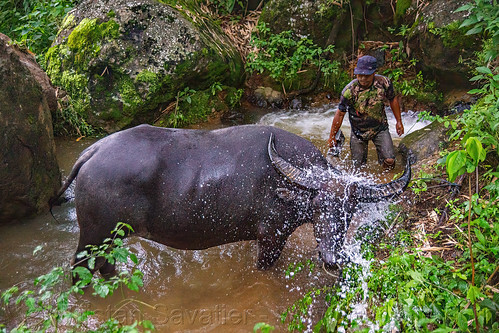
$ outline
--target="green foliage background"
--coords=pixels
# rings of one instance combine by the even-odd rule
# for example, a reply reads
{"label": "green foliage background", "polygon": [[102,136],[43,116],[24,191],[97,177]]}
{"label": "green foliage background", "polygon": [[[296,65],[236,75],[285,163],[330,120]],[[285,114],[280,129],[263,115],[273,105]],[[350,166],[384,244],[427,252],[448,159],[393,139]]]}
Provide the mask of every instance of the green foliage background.
{"label": "green foliage background", "polygon": [[13,0],[11,1],[0,1],[0,32],[6,35],[20,45],[25,47],[37,55],[38,58],[43,57],[45,53],[50,46],[56,35],[63,18],[76,4],[78,0]]}

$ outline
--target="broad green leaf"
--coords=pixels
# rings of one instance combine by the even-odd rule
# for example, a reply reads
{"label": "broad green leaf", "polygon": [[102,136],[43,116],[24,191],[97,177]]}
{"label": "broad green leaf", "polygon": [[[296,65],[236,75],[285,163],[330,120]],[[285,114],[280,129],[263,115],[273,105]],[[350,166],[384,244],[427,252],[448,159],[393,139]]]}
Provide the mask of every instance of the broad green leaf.
{"label": "broad green leaf", "polygon": [[475,94],[481,93],[485,92],[481,89],[473,89],[467,92],[470,94]]}
{"label": "broad green leaf", "polygon": [[103,298],[104,298],[110,294],[110,289],[108,285],[104,284],[96,284],[93,286],[95,291],[94,294],[94,295],[96,294]]}
{"label": "broad green leaf", "polygon": [[471,157],[476,165],[480,162],[484,161],[486,156],[486,152],[483,148],[482,144],[478,138],[476,137],[470,137],[466,142],[465,147],[467,152]]}
{"label": "broad green leaf", "polygon": [[459,327],[463,332],[467,331],[467,327],[468,327],[467,323],[468,321],[465,315],[463,315],[460,311],[457,316],[457,323]]}
{"label": "broad green leaf", "polygon": [[468,80],[471,81],[475,81],[480,80],[485,78],[484,76],[479,74],[480,75],[476,75],[474,76],[470,79]]}
{"label": "broad green leaf", "polygon": [[462,22],[460,26],[460,28],[466,27],[471,25],[477,23],[478,21],[476,17],[477,16],[472,16]]}
{"label": "broad green leaf", "polygon": [[488,74],[492,75],[493,74],[490,68],[483,66],[479,67],[476,68],[476,69],[479,73]]}
{"label": "broad green leaf", "polygon": [[455,10],[454,12],[459,12],[467,10],[470,10],[472,8],[471,4],[466,4],[462,6]]}
{"label": "broad green leaf", "polygon": [[155,327],[152,322],[148,320],[145,320],[141,322],[141,326],[146,329],[149,329],[154,330],[155,328]]}
{"label": "broad green leaf", "polygon": [[416,271],[411,270],[407,273],[413,278],[413,280],[420,282],[420,283],[423,282],[423,276],[420,272],[416,272]]}
{"label": "broad green leaf", "polygon": [[469,299],[473,304],[479,296],[480,292],[478,288],[475,286],[469,286],[469,288],[467,294],[467,299]]}
{"label": "broad green leaf", "polygon": [[480,243],[485,245],[486,243],[485,237],[484,236],[480,230],[479,229],[475,229],[475,234]]}
{"label": "broad green leaf", "polygon": [[477,26],[471,29],[466,32],[466,35],[470,35],[474,34],[481,33],[483,29],[482,28],[481,26]]}
{"label": "broad green leaf", "polygon": [[450,181],[454,181],[457,176],[464,173],[464,168],[466,164],[466,152],[462,150],[456,150],[458,151],[454,151],[449,154],[446,160],[446,167],[449,178]]}
{"label": "broad green leaf", "polygon": [[134,253],[130,253],[130,257],[131,261],[135,264],[138,264],[138,260],[136,255]]}
{"label": "broad green leaf", "polygon": [[74,277],[78,277],[80,280],[81,284],[86,285],[91,281],[92,277],[92,273],[86,268],[81,266],[76,266],[78,267],[73,268],[72,273]]}
{"label": "broad green leaf", "polygon": [[91,257],[88,261],[88,267],[91,271],[92,270],[95,268],[95,263],[96,259],[95,257]]}

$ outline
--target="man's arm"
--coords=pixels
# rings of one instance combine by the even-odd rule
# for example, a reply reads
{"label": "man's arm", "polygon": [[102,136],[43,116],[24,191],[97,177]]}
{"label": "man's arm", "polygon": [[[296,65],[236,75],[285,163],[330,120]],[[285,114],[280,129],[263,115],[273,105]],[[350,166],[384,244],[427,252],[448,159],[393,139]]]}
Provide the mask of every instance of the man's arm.
{"label": "man's arm", "polygon": [[337,143],[335,137],[342,124],[344,116],[346,112],[343,112],[338,109],[333,119],[331,127],[330,134],[328,141],[329,148],[331,148],[335,147]]}
{"label": "man's arm", "polygon": [[396,130],[398,135],[400,136],[405,133],[404,132],[404,127],[402,123],[400,105],[399,100],[399,96],[395,96],[392,100],[389,101],[390,106],[396,120]]}

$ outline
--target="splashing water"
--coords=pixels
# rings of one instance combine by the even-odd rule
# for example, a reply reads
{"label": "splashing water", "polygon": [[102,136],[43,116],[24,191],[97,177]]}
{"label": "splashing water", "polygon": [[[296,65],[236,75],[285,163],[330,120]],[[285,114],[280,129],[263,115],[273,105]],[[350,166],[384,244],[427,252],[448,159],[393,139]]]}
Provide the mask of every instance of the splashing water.
{"label": "splashing water", "polygon": [[[326,105],[322,107],[305,110],[285,110],[264,115],[257,124],[264,125],[269,125],[281,128],[308,138],[312,140],[327,140],[329,136],[332,120],[337,110],[337,105]],[[403,112],[401,115],[405,130],[405,133],[400,137],[397,135],[395,127],[396,121],[394,115],[387,106],[386,111],[390,132],[394,141],[398,141],[405,136],[430,124],[430,121],[418,121],[417,113],[413,111]],[[341,128],[347,138],[349,137],[350,129],[350,124],[348,120],[348,115],[346,115]]]}

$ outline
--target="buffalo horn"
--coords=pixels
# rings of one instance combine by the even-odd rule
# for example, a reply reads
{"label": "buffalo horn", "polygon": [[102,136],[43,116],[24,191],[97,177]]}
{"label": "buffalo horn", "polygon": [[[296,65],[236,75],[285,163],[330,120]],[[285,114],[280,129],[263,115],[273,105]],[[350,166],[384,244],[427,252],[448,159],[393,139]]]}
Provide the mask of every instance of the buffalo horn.
{"label": "buffalo horn", "polygon": [[411,163],[408,159],[403,175],[398,179],[385,184],[371,185],[363,185],[359,184],[356,190],[355,195],[360,201],[365,202],[376,202],[402,193],[406,188],[411,178]]}
{"label": "buffalo horn", "polygon": [[291,183],[296,185],[301,188],[309,190],[318,190],[320,186],[319,182],[316,181],[306,172],[286,161],[281,157],[277,153],[274,143],[274,134],[271,132],[268,147],[268,154],[272,164],[276,170],[284,176]]}

